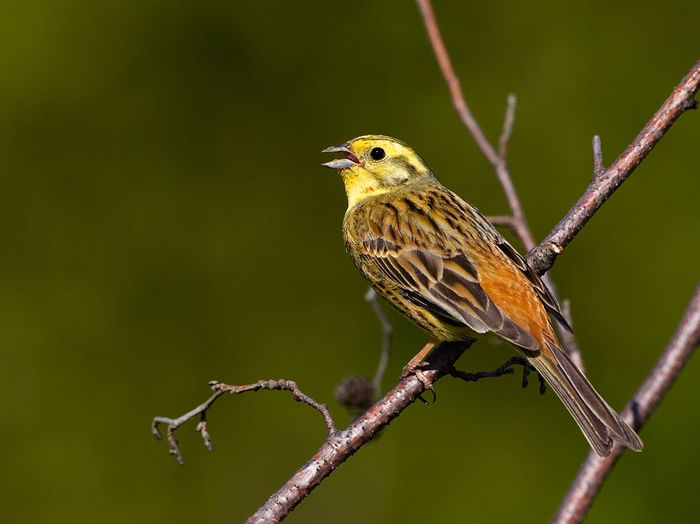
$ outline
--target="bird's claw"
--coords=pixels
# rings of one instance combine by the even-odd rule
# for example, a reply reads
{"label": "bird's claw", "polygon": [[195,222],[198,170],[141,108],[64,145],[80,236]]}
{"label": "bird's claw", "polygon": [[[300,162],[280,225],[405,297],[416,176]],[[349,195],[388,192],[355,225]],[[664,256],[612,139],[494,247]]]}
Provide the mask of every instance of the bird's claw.
{"label": "bird's claw", "polygon": [[[426,391],[430,391],[433,396],[432,404],[436,402],[437,396],[431,381],[426,376],[422,369],[428,367],[428,362],[421,362],[415,365],[408,365],[403,368],[401,375],[401,380],[413,374],[423,386]],[[421,396],[417,398],[425,404],[428,405],[431,404]]]}
{"label": "bird's claw", "polygon": [[[420,372],[424,379],[424,375],[422,373],[421,368],[427,368],[429,364],[425,361],[422,361],[414,365],[410,363],[403,367],[400,377],[400,379],[404,379],[410,375],[415,374],[418,376],[418,372]],[[425,380],[419,377],[419,380],[427,387]]]}

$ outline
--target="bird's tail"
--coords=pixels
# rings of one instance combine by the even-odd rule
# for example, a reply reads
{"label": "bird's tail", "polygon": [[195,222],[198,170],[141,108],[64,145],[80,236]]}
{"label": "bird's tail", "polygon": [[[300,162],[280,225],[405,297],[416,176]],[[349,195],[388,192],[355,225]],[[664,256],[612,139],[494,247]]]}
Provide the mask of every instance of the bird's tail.
{"label": "bird's tail", "polygon": [[538,356],[529,358],[529,360],[558,396],[576,421],[591,446],[599,456],[604,457],[610,455],[614,440],[635,451],[641,451],[644,445],[639,437],[603,399],[563,350],[547,340]]}

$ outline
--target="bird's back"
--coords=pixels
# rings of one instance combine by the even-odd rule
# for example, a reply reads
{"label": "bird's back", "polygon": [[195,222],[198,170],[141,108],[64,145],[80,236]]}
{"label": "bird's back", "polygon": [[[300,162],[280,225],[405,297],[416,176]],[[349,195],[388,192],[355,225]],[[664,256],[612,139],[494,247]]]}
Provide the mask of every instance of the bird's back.
{"label": "bird's back", "polygon": [[402,187],[391,192],[367,198],[347,211],[344,226],[346,248],[354,263],[381,295],[385,296],[390,303],[439,340],[458,340],[488,331],[494,331],[524,349],[535,352],[539,349],[542,335],[554,337],[547,313],[531,279],[546,290],[534,273],[529,275],[515,264],[523,259],[475,208],[438,183]]}

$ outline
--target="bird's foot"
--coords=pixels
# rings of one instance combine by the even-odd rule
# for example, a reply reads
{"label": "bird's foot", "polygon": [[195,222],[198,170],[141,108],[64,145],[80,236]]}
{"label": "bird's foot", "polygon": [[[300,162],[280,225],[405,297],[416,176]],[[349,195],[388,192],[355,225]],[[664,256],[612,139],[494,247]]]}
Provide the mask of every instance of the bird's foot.
{"label": "bird's foot", "polygon": [[[416,362],[418,363],[409,362],[402,370],[400,379],[403,379],[411,375],[415,375],[424,388],[432,393],[433,397],[433,404],[436,400],[437,396],[431,381],[426,376],[422,369],[427,368],[429,364],[426,362]],[[418,398],[425,404],[430,404],[420,396]]]}

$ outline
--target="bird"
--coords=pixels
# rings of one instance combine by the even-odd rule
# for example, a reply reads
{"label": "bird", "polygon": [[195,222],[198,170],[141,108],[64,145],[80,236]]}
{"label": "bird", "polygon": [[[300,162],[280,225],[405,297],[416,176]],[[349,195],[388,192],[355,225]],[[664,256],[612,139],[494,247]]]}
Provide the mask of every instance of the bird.
{"label": "bird", "polygon": [[615,442],[639,452],[644,446],[638,435],[605,401],[568,356],[554,333],[551,316],[565,328],[571,330],[554,296],[529,264],[475,207],[441,184],[423,159],[404,142],[386,135],[363,135],[341,144],[323,149],[322,153],[340,153],[344,156],[321,164],[338,171],[344,183],[348,206],[342,223],[346,250],[353,263],[375,291],[400,312],[429,334],[431,340],[405,367],[401,377],[420,371],[420,363],[439,342],[472,341],[492,332],[518,349],[552,388],[574,419],[593,450],[602,458],[609,455]]}

